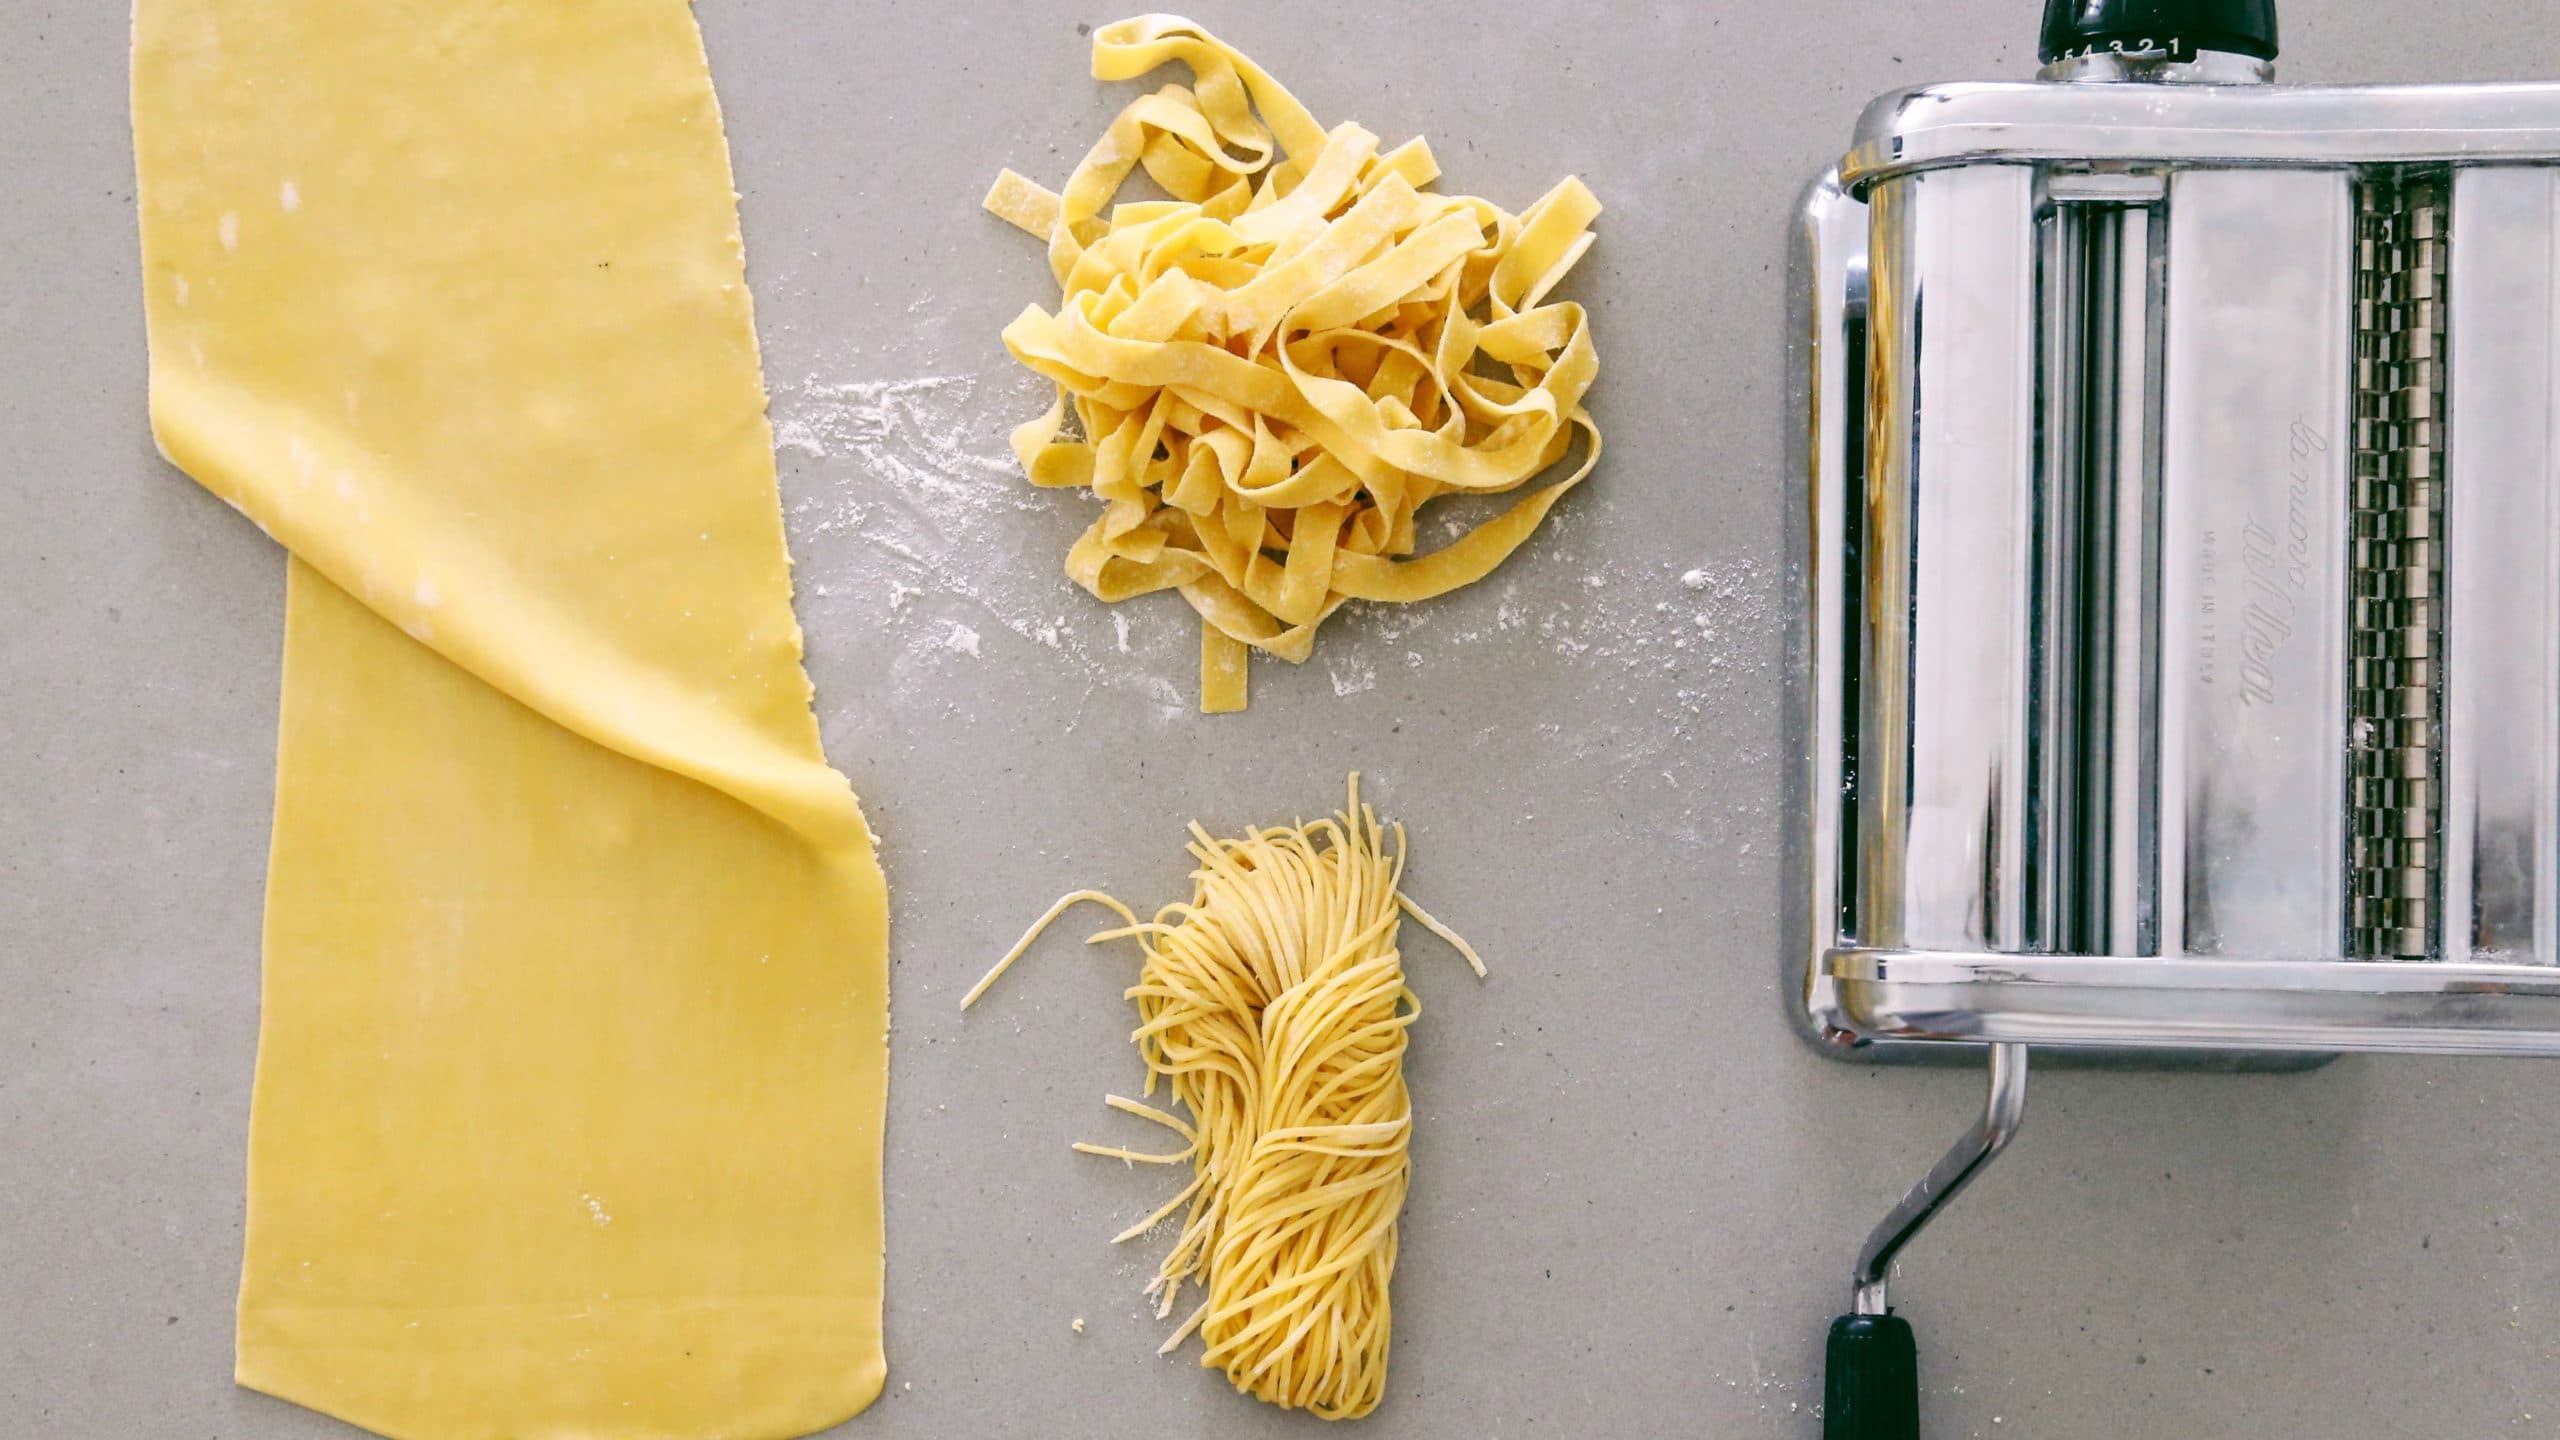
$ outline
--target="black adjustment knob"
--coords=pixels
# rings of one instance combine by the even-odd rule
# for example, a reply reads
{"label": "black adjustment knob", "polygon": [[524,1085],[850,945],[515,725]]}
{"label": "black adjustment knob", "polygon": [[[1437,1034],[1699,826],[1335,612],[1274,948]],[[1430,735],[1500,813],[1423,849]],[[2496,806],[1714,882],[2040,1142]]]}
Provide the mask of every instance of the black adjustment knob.
{"label": "black adjustment knob", "polygon": [[2157,54],[2174,61],[2191,61],[2199,51],[2220,51],[2271,60],[2278,54],[2275,0],[2046,0],[2038,55],[2044,62],[2119,51]]}

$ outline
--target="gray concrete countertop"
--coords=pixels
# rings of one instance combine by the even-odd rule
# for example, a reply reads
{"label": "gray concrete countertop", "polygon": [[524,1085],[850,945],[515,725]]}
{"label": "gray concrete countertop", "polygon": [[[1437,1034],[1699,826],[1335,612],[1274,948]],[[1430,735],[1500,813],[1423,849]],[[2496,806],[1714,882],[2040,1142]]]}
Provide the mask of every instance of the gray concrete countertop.
{"label": "gray concrete countertop", "polygon": [[[1598,477],[1492,582],[1415,612],[1348,616],[1303,669],[1258,664],[1249,714],[1194,716],[1194,630],[1174,599],[1105,612],[1057,573],[1089,503],[1008,480],[1003,435],[1046,397],[1003,356],[995,333],[1028,300],[1055,301],[1037,246],[976,210],[999,165],[1058,180],[1127,93],[1089,81],[1081,5],[705,0],[701,8],[734,149],[806,628],[827,740],[881,833],[896,906],[887,1394],[850,1437],[1310,1435],[1314,1422],[1244,1402],[1186,1357],[1162,1361],[1136,1291],[1157,1252],[1105,1239],[1165,1194],[1164,1177],[1070,1154],[1069,1140],[1115,1133],[1099,1097],[1134,1080],[1119,960],[1050,944],[963,1022],[960,992],[1056,893],[1092,882],[1151,899],[1177,887],[1186,818],[1223,828],[1330,807],[1351,767],[1416,837],[1415,890],[1489,957],[1489,983],[1415,936],[1417,1173],[1405,1219],[1391,1398],[1366,1430],[1393,1437],[1814,1435],[1821,1343],[1858,1237],[1976,1103],[1975,1075],[1834,1064],[1791,1035],[1778,1002],[1783,234],[1793,200],[1873,92],[1920,79],[2022,76],[2032,65],[2032,1],[1196,5],[1193,12],[1287,80],[1321,117],[1434,140],[1452,187],[1518,204],[1579,172],[1610,206],[1575,290],[1595,314],[1610,451]],[[351,1431],[229,1384],[281,607],[280,553],[155,456],[145,426],[122,6],[5,0],[0,27],[0,927],[0,1435],[318,1437]],[[2560,1115],[2549,1068],[2376,1058],[2283,1077],[2041,1071],[2024,1139],[1911,1255],[1896,1298],[1921,1330],[1931,1436],[2484,1436],[2560,1430]],[[2560,72],[2560,19],[2507,0],[2286,3],[2290,79],[2483,79]]]}

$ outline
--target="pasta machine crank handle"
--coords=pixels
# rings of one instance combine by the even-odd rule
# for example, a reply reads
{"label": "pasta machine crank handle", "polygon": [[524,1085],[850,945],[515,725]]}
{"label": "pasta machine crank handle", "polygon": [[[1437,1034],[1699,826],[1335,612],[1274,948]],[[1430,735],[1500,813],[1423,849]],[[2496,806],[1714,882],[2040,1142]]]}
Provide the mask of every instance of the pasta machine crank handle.
{"label": "pasta machine crank handle", "polygon": [[1992,1045],[1984,1113],[1868,1236],[1855,1270],[1852,1312],[1834,1321],[1826,1353],[1824,1440],[1919,1440],[1916,1346],[1910,1324],[1890,1311],[1886,1287],[1896,1255],[2011,1141],[2023,1120],[2028,1057],[2025,1044],[2004,1043]]}

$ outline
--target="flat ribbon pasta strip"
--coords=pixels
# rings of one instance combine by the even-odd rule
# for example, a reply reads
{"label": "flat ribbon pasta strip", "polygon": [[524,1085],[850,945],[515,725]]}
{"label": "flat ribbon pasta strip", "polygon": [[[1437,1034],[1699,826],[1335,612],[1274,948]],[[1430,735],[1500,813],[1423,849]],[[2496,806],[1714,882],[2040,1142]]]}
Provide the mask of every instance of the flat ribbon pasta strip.
{"label": "flat ribbon pasta strip", "polygon": [[[1382,153],[1376,136],[1352,123],[1326,130],[1261,68],[1186,19],[1151,14],[1095,31],[1093,74],[1127,80],[1177,60],[1193,69],[1192,86],[1168,85],[1127,105],[1057,193],[1006,170],[985,198],[986,209],[1045,241],[1064,295],[1056,311],[1028,306],[1003,332],[1010,353],[1057,385],[1056,402],[1013,434],[1015,454],[1035,486],[1090,489],[1106,507],[1067,555],[1067,575],[1106,603],[1173,589],[1201,616],[1203,711],[1243,709],[1249,650],[1303,662],[1321,623],[1348,601],[1421,601],[1481,579],[1517,549],[1598,460],[1602,439],[1581,402],[1598,374],[1598,356],[1581,306],[1547,298],[1590,246],[1598,200],[1571,177],[1516,216],[1480,199],[1428,192],[1438,168],[1419,139]],[[1516,491],[1566,457],[1583,435],[1581,463],[1435,552],[1416,556],[1416,512],[1441,495]],[[1141,167],[1172,199],[1113,204],[1124,181]]]}
{"label": "flat ribbon pasta strip", "polygon": [[885,889],[855,796],[824,759],[804,677],[726,150],[699,37],[686,0],[366,6],[335,0],[138,0],[132,77],[154,430],[168,457],[289,547],[283,690],[237,1341],[238,1381],[387,1434],[429,1440],[801,1436],[860,1411],[881,1388],[881,1134],[886,1032]]}

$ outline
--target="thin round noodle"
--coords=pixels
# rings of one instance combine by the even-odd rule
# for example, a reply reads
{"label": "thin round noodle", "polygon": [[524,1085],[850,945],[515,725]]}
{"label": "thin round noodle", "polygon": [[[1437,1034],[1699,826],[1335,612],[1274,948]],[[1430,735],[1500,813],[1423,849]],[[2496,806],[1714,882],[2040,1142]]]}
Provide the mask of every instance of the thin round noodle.
{"label": "thin round noodle", "polygon": [[[1438,166],[1421,140],[1381,153],[1377,136],[1348,122],[1327,132],[1270,76],[1191,21],[1149,14],[1094,32],[1094,76],[1122,81],[1177,60],[1193,69],[1193,86],[1168,85],[1127,105],[1057,193],[1006,170],[985,198],[986,208],[1046,241],[1063,300],[1055,312],[1029,306],[1003,332],[1010,352],[1059,387],[1050,410],[1015,430],[1012,446],[1034,485],[1088,487],[1107,505],[1067,556],[1068,575],[1107,603],[1171,588],[1202,617],[1202,709],[1243,709],[1248,648],[1303,662],[1319,626],[1348,600],[1420,601],[1477,581],[1506,559],[1597,462],[1601,436],[1581,404],[1599,365],[1582,306],[1546,298],[1589,246],[1598,200],[1570,177],[1517,216],[1478,198],[1428,193]],[[1564,457],[1577,430],[1588,438],[1579,467],[1434,552],[1416,557],[1416,511],[1442,494],[1512,492]],[[1171,200],[1111,204],[1123,182],[1141,166]]]}
{"label": "thin round noodle", "polygon": [[1080,890],[1059,900],[963,999],[970,1006],[1069,908],[1085,901],[1108,906],[1125,922],[1088,940],[1136,939],[1145,961],[1126,997],[1136,1002],[1149,1097],[1161,1079],[1190,1119],[1116,1094],[1106,1104],[1170,1129],[1184,1144],[1163,1154],[1079,1143],[1076,1150],[1129,1162],[1193,1165],[1191,1184],[1115,1238],[1126,1242],[1180,1212],[1180,1232],[1146,1292],[1169,1319],[1186,1284],[1206,1293],[1161,1349],[1170,1353],[1196,1331],[1204,1340],[1203,1365],[1221,1370],[1242,1393],[1332,1420],[1364,1416],[1383,1399],[1390,1335],[1389,1283],[1396,1257],[1396,1220],[1408,1187],[1412,1112],[1401,1061],[1420,1007],[1405,983],[1396,940],[1404,914],[1455,945],[1480,977],[1486,971],[1472,949],[1400,893],[1406,838],[1397,825],[1392,846],[1352,775],[1346,809],[1331,819],[1218,840],[1192,823],[1192,896],[1144,921],[1107,893]]}

